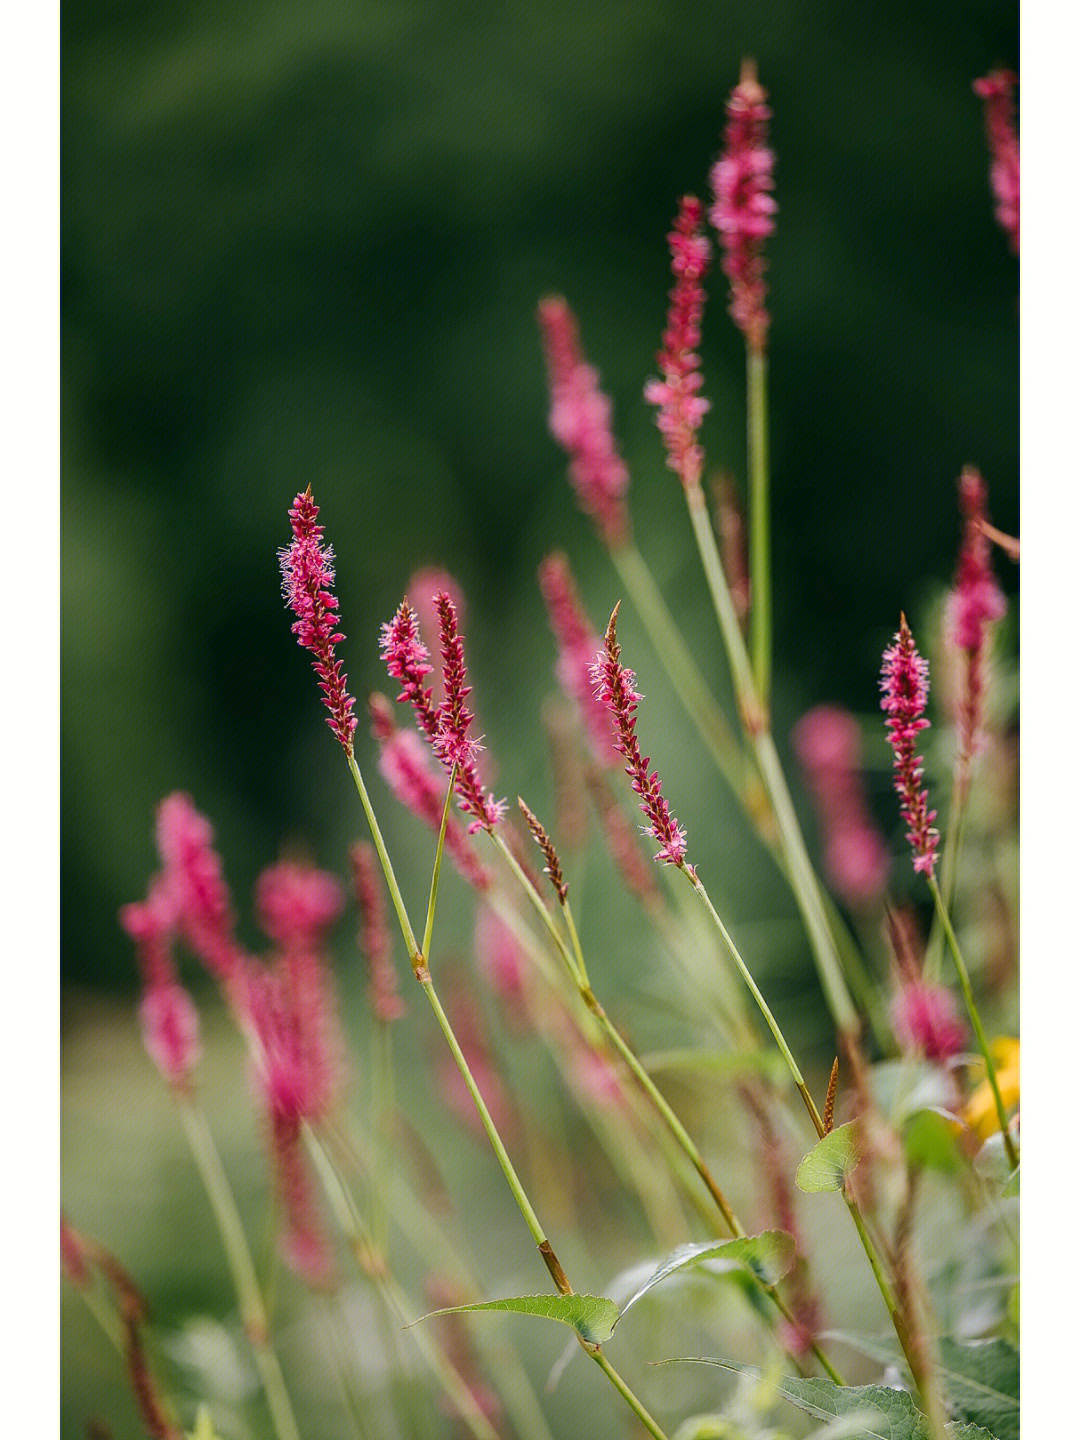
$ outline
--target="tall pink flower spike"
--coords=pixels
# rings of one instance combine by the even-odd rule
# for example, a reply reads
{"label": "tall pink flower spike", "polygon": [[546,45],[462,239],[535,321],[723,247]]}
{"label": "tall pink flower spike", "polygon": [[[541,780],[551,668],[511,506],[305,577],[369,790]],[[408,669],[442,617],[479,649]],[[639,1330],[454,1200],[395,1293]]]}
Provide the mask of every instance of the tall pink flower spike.
{"label": "tall pink flower spike", "polygon": [[772,196],[774,154],[766,143],[768,122],[772,113],[766,103],[766,92],[759,83],[753,61],[744,61],[739,83],[729,96],[723,153],[710,172],[715,199],[709,216],[719,235],[724,255],[722,268],[730,283],[730,314],[752,348],[759,351],[765,348],[769,319],[765,306],[766,289],[763,243],[775,228],[773,217],[778,206]]}
{"label": "tall pink flower spike", "polygon": [[580,347],[577,322],[566,300],[560,297],[550,297],[540,302],[538,316],[547,363],[551,401],[549,424],[552,435],[570,457],[569,477],[582,509],[594,520],[605,543],[616,548],[629,539],[630,525],[625,499],[630,476],[617,450],[612,429],[610,398],[599,389],[597,372],[586,362]]}
{"label": "tall pink flower spike", "polygon": [[985,125],[991,156],[990,180],[993,193],[997,202],[995,214],[999,224],[1009,239],[1013,252],[1019,254],[1020,157],[1015,115],[1014,93],[1017,82],[1017,75],[1007,70],[998,70],[973,82],[973,90],[984,102]]}
{"label": "tall pink flower spike", "polygon": [[709,267],[710,251],[708,237],[703,233],[704,205],[694,196],[682,198],[673,231],[668,235],[675,285],[669,293],[670,304],[662,349],[656,357],[662,378],[648,380],[643,394],[647,402],[658,407],[657,424],[668,452],[668,465],[687,488],[699,483],[705,456],[696,436],[710,403],[699,394],[703,383],[698,352],[705,297],[703,279]]}
{"label": "tall pink flower spike", "polygon": [[884,652],[880,685],[882,692],[881,706],[887,715],[886,725],[894,754],[894,787],[901,800],[901,812],[909,827],[906,837],[912,847],[914,869],[930,878],[934,873],[939,835],[931,826],[937,812],[928,810],[928,792],[922,785],[922,758],[915,753],[916,737],[931,724],[924,716],[929,691],[928,664],[917,652],[906,618],[902,615],[900,627],[891,646]]}
{"label": "tall pink flower spike", "polygon": [[335,577],[332,548],[322,544],[323,527],[317,523],[319,508],[312,498],[309,486],[307,491],[297,495],[289,512],[293,536],[292,544],[279,552],[285,600],[298,618],[291,628],[301,646],[314,654],[313,665],[329,716],[328,723],[348,756],[352,754],[356,718],[352,713],[354,701],[347,688],[347,679],[334,647],[345,638],[338,628],[338,598],[331,592]]}
{"label": "tall pink flower spike", "polygon": [[120,912],[120,923],[135,943],[143,984],[143,994],[139,1008],[139,1018],[145,1047],[163,1077],[182,1091],[189,1086],[191,1074],[200,1057],[199,1024],[198,1013],[189,994],[179,981],[172,956],[172,944],[176,921],[176,910],[165,876],[160,874],[151,881],[146,900],[123,906]]}
{"label": "tall pink flower spike", "polygon": [[693,868],[685,865],[686,833],[671,814],[668,804],[661,793],[661,783],[656,772],[649,770],[649,758],[642,755],[636,732],[636,709],[641,696],[634,687],[635,673],[621,664],[621,649],[615,636],[619,604],[615,605],[605,634],[603,646],[593,666],[593,678],[598,694],[611,714],[615,735],[614,746],[627,762],[625,769],[650,824],[642,830],[657,840],[661,847],[653,859],[685,868],[693,876]]}
{"label": "tall pink flower spike", "polygon": [[985,686],[985,663],[990,626],[1006,615],[1007,603],[993,573],[991,543],[987,535],[987,488],[979,470],[966,466],[960,477],[959,496],[964,526],[954,585],[946,601],[946,627],[948,642],[961,653],[964,669],[957,709],[960,762],[965,765],[978,752]]}

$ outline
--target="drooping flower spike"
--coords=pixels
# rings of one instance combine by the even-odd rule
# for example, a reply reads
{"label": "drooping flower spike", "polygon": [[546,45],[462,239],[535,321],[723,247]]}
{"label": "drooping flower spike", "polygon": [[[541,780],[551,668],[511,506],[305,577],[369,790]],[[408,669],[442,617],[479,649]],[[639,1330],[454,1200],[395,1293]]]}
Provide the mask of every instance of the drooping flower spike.
{"label": "drooping flower spike", "polygon": [[1013,252],[1018,254],[1019,242],[1020,159],[1018,137],[1016,131],[1014,94],[1017,78],[1011,71],[999,70],[973,81],[973,90],[984,102],[985,125],[991,156],[990,180],[993,193],[997,202],[995,214],[999,224],[1008,237]]}
{"label": "drooping flower spike", "polygon": [[586,362],[580,347],[577,322],[565,299],[552,296],[540,302],[538,316],[547,363],[551,401],[549,424],[552,435],[570,457],[569,476],[582,509],[594,520],[605,543],[615,548],[629,540],[630,524],[625,499],[630,476],[617,450],[612,429],[610,398],[599,389],[597,372]]}
{"label": "drooping flower spike", "polygon": [[705,299],[704,279],[710,260],[709,240],[703,231],[704,207],[695,196],[684,196],[669,239],[675,283],[669,294],[670,304],[662,349],[656,357],[662,378],[648,380],[644,393],[646,401],[658,408],[657,423],[668,453],[668,465],[687,488],[699,483],[705,455],[696,437],[710,403],[699,394],[703,382],[697,350],[701,340],[701,322]]}
{"label": "drooping flower spike", "polygon": [[772,195],[774,154],[767,144],[767,125],[772,113],[766,103],[766,92],[759,83],[753,61],[744,61],[739,83],[729,95],[723,153],[710,174],[715,199],[709,216],[719,235],[724,255],[722,268],[730,283],[730,314],[752,348],[759,351],[765,348],[769,321],[765,303],[766,291],[763,247],[765,239],[773,233],[776,203]]}
{"label": "drooping flower spike", "polygon": [[915,753],[916,737],[931,724],[924,714],[929,690],[928,665],[916,649],[906,618],[902,614],[900,627],[891,646],[884,652],[880,685],[882,692],[881,706],[887,716],[886,725],[894,754],[894,787],[901,801],[901,813],[909,827],[906,837],[912,848],[914,869],[930,878],[934,873],[939,834],[931,825],[937,813],[928,809],[928,792],[922,785],[922,758]]}
{"label": "drooping flower spike", "polygon": [[626,761],[625,769],[649,823],[643,830],[654,837],[661,847],[653,859],[687,869],[693,875],[692,867],[685,865],[686,831],[677,823],[661,793],[661,783],[656,772],[649,770],[649,757],[643,756],[636,733],[636,712],[641,696],[634,687],[634,672],[623,666],[620,659],[621,651],[616,634],[619,604],[615,605],[606,630],[603,645],[593,666],[593,681],[612,718],[615,748]]}
{"label": "drooping flower spike", "polygon": [[352,713],[354,701],[347,688],[347,678],[334,649],[345,637],[338,629],[338,598],[331,592],[334,583],[333,550],[322,543],[323,527],[317,523],[319,508],[312,498],[309,488],[297,495],[289,512],[293,536],[291,544],[279,552],[284,597],[297,618],[291,628],[301,646],[314,654],[313,665],[329,716],[328,723],[347,754],[352,755],[356,718]]}

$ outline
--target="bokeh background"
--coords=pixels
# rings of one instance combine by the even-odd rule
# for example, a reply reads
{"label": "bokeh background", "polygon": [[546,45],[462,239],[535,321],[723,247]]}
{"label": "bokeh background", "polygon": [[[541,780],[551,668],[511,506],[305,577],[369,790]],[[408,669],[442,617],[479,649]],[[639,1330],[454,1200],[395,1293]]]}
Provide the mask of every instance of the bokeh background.
{"label": "bokeh background", "polygon": [[[228,1306],[180,1141],[131,1022],[135,969],[115,911],[142,891],[152,866],[152,810],[163,793],[183,787],[212,818],[242,909],[257,871],[289,848],[337,871],[362,821],[281,602],[276,558],[291,497],[310,482],[337,553],[346,663],[357,694],[382,683],[375,635],[420,564],[446,565],[468,595],[467,643],[498,791],[547,804],[552,784],[536,717],[552,682],[553,652],[534,575],[545,552],[567,549],[597,624],[620,595],[614,571],[567,491],[564,459],[546,432],[546,387],[533,314],[540,295],[562,291],[579,314],[585,347],[613,397],[639,543],[722,694],[722,658],[681,499],[641,394],[663,325],[668,278],[665,236],[680,193],[703,189],[742,54],[754,54],[773,105],[779,227],[769,247],[778,737],[808,705],[831,700],[872,715],[879,657],[900,609],[929,614],[952,570],[959,531],[954,482],[964,462],[984,470],[996,523],[1017,533],[1017,266],[993,218],[976,75],[1018,59],[1013,3],[689,3],[487,0],[464,9],[422,1],[113,4],[64,8],[63,970],[65,1199],[76,1222],[124,1252],[167,1322]],[[791,897],[726,800],[634,615],[625,614],[620,635],[648,698],[642,726],[703,873],[741,936],[752,937],[781,1012],[820,1061],[829,1037]],[[704,337],[709,464],[744,475],[743,353],[714,279]],[[603,979],[650,1038],[676,1022],[653,1005],[643,941],[617,931],[621,902],[598,859],[587,876],[586,939],[619,933]],[[114,1363],[81,1315],[67,1313],[65,1435],[79,1436],[88,1410],[129,1417]],[[256,1208],[266,1191],[239,1058],[221,1025],[209,1081],[224,1144]],[[508,1268],[519,1237],[479,1147],[461,1159],[477,1212]],[[411,899],[426,885],[427,843],[374,787]],[[447,886],[447,943],[467,947],[471,900]],[[892,830],[885,745],[871,757],[874,800]],[[338,956],[344,989],[355,974],[346,925]],[[419,1018],[405,1045],[429,1053]]]}

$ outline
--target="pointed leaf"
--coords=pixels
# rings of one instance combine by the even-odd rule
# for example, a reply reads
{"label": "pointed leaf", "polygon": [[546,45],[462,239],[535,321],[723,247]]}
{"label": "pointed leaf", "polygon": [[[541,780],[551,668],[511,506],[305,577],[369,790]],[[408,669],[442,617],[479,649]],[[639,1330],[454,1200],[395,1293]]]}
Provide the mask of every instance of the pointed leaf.
{"label": "pointed leaf", "polygon": [[837,1128],[821,1139],[799,1164],[796,1174],[796,1184],[805,1192],[823,1192],[840,1190],[861,1159],[855,1135],[855,1121]]}
{"label": "pointed leaf", "polygon": [[412,1324],[440,1315],[490,1311],[528,1314],[566,1324],[575,1330],[588,1345],[599,1345],[609,1339],[619,1316],[618,1308],[610,1299],[583,1294],[559,1295],[542,1294],[530,1296],[521,1296],[444,1308],[430,1312]]}
{"label": "pointed leaf", "polygon": [[[906,1391],[878,1385],[862,1386],[839,1386],[823,1378],[806,1379],[784,1376],[774,1381],[777,1392],[800,1410],[818,1420],[828,1421],[841,1417],[858,1416],[861,1422],[852,1440],[933,1440],[929,1422]],[[727,1360],[683,1357],[691,1362],[713,1365],[731,1372],[761,1378],[764,1373],[757,1367]],[[996,1440],[992,1435],[976,1426],[960,1423],[945,1426],[950,1440]],[[681,1363],[675,1360],[660,1363]]]}
{"label": "pointed leaf", "polygon": [[619,1319],[652,1288],[680,1269],[709,1260],[725,1260],[748,1270],[766,1285],[774,1285],[789,1271],[795,1260],[795,1241],[791,1235],[781,1230],[769,1230],[758,1235],[722,1241],[683,1244],[671,1252],[642,1284],[622,1308]]}
{"label": "pointed leaf", "polygon": [[1001,1440],[1019,1440],[1019,1355],[1015,1348],[1002,1339],[974,1344],[961,1344],[949,1338],[939,1341],[940,1374],[950,1401],[963,1420],[990,1430]]}

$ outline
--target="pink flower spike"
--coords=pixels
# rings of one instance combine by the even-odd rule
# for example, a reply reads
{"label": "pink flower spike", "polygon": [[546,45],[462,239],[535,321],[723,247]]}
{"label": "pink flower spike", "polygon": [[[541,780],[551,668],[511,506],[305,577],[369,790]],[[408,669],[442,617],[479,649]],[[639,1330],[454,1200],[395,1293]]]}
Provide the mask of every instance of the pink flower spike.
{"label": "pink flower spike", "polygon": [[583,609],[566,555],[556,551],[541,562],[538,573],[541,593],[548,611],[549,622],[559,648],[556,676],[561,687],[574,704],[598,762],[607,765],[614,764],[610,725],[604,706],[597,699],[591,677],[591,669],[600,641]]}
{"label": "pink flower spike", "polygon": [[382,874],[374,847],[368,842],[358,841],[349,848],[354,893],[360,917],[358,946],[369,967],[369,997],[373,1014],[380,1023],[389,1023],[404,1016],[407,1007],[399,994],[392,956],[393,948],[387,923]]}
{"label": "pink flower spike", "polygon": [[704,206],[695,196],[682,198],[673,231],[668,235],[675,285],[669,293],[670,305],[662,349],[656,358],[663,378],[646,382],[645,401],[658,407],[657,424],[668,452],[668,465],[687,488],[699,483],[705,456],[696,436],[710,403],[699,395],[703,382],[697,350],[701,340],[701,322],[706,295],[702,281],[709,267],[710,253],[709,240],[703,232]]}
{"label": "pink flower spike", "polygon": [[916,737],[931,724],[924,716],[929,690],[928,664],[917,652],[906,618],[902,615],[900,627],[891,646],[884,652],[880,685],[882,692],[881,706],[887,715],[886,725],[894,752],[894,787],[901,800],[901,813],[909,827],[906,838],[912,846],[914,869],[931,879],[934,873],[939,835],[931,826],[937,811],[928,811],[928,792],[921,785],[923,760],[915,752]]}
{"label": "pink flower spike", "polygon": [[433,669],[428,648],[421,640],[418,618],[406,596],[401,602],[392,620],[381,627],[380,653],[391,678],[400,682],[403,688],[396,698],[399,703],[409,703],[413,708],[418,728],[433,744],[438,740],[439,727],[432,688],[422,684]]}
{"label": "pink flower spike", "polygon": [[551,296],[539,303],[538,316],[547,363],[551,401],[549,424],[552,435],[570,457],[569,477],[581,507],[596,523],[604,543],[617,548],[629,540],[630,526],[625,500],[630,475],[617,450],[612,430],[610,398],[599,390],[597,372],[587,364],[580,348],[577,322],[565,299]]}
{"label": "pink flower spike", "polygon": [[897,1037],[905,1048],[920,1051],[931,1061],[946,1062],[965,1049],[967,1040],[965,1028],[958,1016],[955,999],[947,988],[918,979],[903,984],[890,1009],[890,1016]]}
{"label": "pink flower spike", "polygon": [[258,923],[265,934],[285,949],[297,946],[318,949],[324,943],[327,933],[344,911],[345,897],[341,882],[333,874],[299,863],[284,861],[264,870],[258,877],[255,887],[255,906]]}
{"label": "pink flower spike", "polygon": [[731,285],[730,313],[752,349],[764,351],[769,321],[765,300],[763,241],[773,233],[776,203],[772,196],[774,154],[767,146],[767,123],[772,113],[766,103],[766,92],[758,82],[753,61],[744,61],[740,81],[729,96],[723,153],[710,172],[715,199],[709,217],[718,232],[724,253],[723,270]]}
{"label": "pink flower spike", "polygon": [[328,723],[348,756],[352,754],[356,719],[352,712],[354,700],[347,690],[347,680],[340,661],[335,657],[335,646],[345,638],[338,630],[338,598],[331,592],[335,577],[332,548],[322,544],[323,527],[316,522],[319,510],[312,497],[309,488],[297,495],[289,512],[294,541],[279,553],[285,600],[298,618],[291,628],[300,645],[315,656],[313,664],[329,715]]}
{"label": "pink flower spike", "polygon": [[157,845],[165,867],[165,876],[176,910],[178,930],[203,963],[227,989],[238,982],[243,958],[234,936],[234,918],[230,893],[224,878],[221,859],[213,847],[214,831],[209,821],[197,810],[189,796],[177,791],[161,801],[157,814]]}
{"label": "pink flower spike", "polygon": [[997,202],[995,214],[999,224],[1008,236],[1013,253],[1018,254],[1019,246],[1020,154],[1016,128],[1014,93],[1018,78],[1010,71],[998,70],[973,82],[973,90],[984,102],[985,125],[991,157],[991,188]]}
{"label": "pink flower spike", "polygon": [[456,610],[448,593],[441,592],[433,598],[440,626],[444,697],[437,711],[438,735],[434,745],[436,754],[448,773],[456,765],[457,771],[455,786],[462,810],[472,816],[469,833],[482,828],[491,831],[499,824],[505,812],[505,801],[497,801],[481,787],[475,756],[480,744],[467,735],[474,716],[464,705],[472,689],[468,686],[463,644],[458,629]]}
{"label": "pink flower spike", "polygon": [[957,704],[957,721],[960,734],[959,755],[961,764],[965,766],[978,751],[985,685],[985,662],[990,626],[1006,614],[1007,603],[993,573],[990,541],[987,535],[987,492],[985,483],[977,469],[967,467],[962,472],[959,486],[960,506],[964,519],[964,528],[954,585],[946,601],[946,624],[948,640],[962,655],[964,670],[961,692]]}
{"label": "pink flower spike", "polygon": [[[430,753],[415,731],[395,728],[391,704],[376,693],[369,701],[373,733],[380,747],[378,769],[397,800],[437,833],[440,828],[447,784],[433,768]],[[490,886],[490,876],[476,857],[455,816],[448,819],[445,842],[446,852],[468,883],[481,892]]]}
{"label": "pink flower spike", "polygon": [[635,674],[620,663],[621,648],[615,636],[619,604],[615,605],[592,674],[598,695],[611,713],[615,735],[614,746],[627,762],[625,769],[650,825],[642,829],[657,840],[662,847],[653,859],[685,868],[693,878],[693,868],[685,865],[686,831],[677,823],[661,793],[661,783],[656,772],[649,772],[649,758],[642,755],[636,732],[636,708],[641,696],[634,688]]}
{"label": "pink flower spike", "polygon": [[181,1089],[188,1085],[190,1074],[201,1057],[198,1013],[190,996],[180,983],[174,981],[147,989],[139,1006],[139,1016],[145,1047],[164,1079]]}
{"label": "pink flower spike", "polygon": [[440,592],[446,592],[453,601],[460,623],[465,622],[467,610],[464,592],[454,577],[446,571],[437,567],[426,567],[417,571],[410,577],[405,593],[417,598],[417,616],[420,637],[425,647],[432,652],[438,649],[439,643],[438,617],[434,605],[434,595]]}

